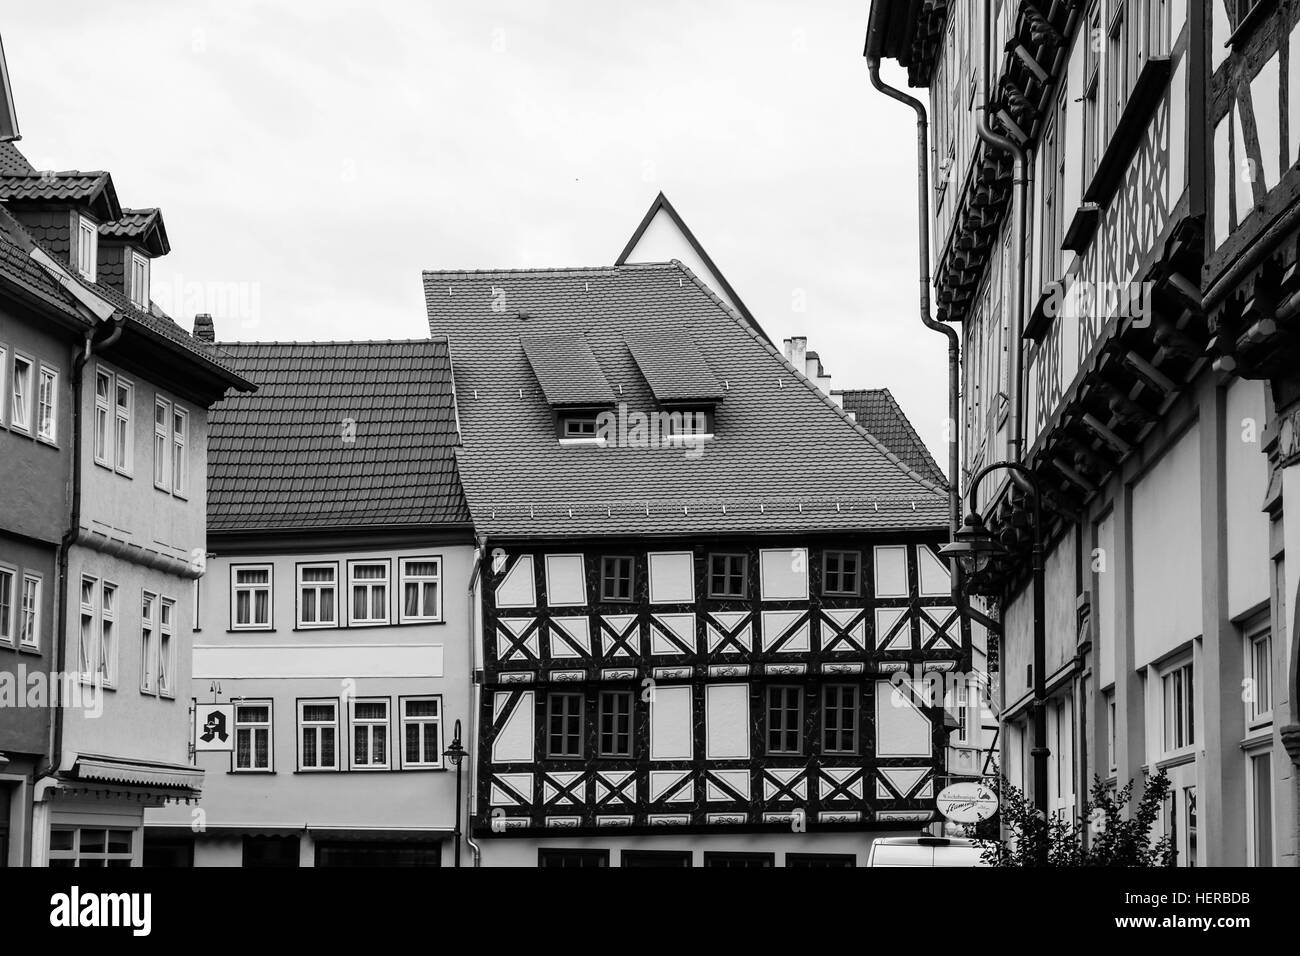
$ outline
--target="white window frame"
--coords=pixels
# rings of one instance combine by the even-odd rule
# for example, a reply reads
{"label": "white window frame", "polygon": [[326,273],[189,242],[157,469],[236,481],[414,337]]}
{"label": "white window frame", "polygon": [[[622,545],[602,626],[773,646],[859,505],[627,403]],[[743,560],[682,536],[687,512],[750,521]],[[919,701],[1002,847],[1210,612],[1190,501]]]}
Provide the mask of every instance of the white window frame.
{"label": "white window frame", "polygon": [[98,635],[96,673],[103,688],[116,689],[118,664],[118,634],[116,626],[117,618],[116,611],[119,588],[113,581],[101,580],[99,587],[99,609],[97,635]]}
{"label": "white window frame", "polygon": [[[79,826],[56,825],[51,828],[51,848],[48,852],[48,859],[53,866],[70,861],[72,866],[78,868],[92,861],[96,867],[106,867],[113,864],[130,867],[135,863],[135,850],[144,831],[122,826]],[[104,848],[103,852],[81,851],[82,833],[88,831],[104,833]],[[127,851],[109,852],[109,837],[110,833],[127,834],[129,846]],[[72,832],[72,848],[67,850],[53,849],[53,832]]]}
{"label": "white window frame", "polygon": [[156,678],[158,641],[157,637],[158,595],[147,590],[141,590],[141,601],[140,655],[141,659],[140,676],[140,693],[157,696]]}
{"label": "white window frame", "polygon": [[[336,772],[341,769],[340,758],[340,751],[342,743],[340,731],[339,702],[335,697],[322,699],[302,699],[297,702],[297,726],[298,770],[305,773]],[[322,751],[322,731],[331,728],[334,732],[334,760],[330,766],[319,762]],[[325,707],[332,707],[333,717],[332,721],[307,720],[303,717],[306,707]],[[308,731],[315,732],[317,764],[310,766],[304,760],[304,746],[305,736]]]}
{"label": "white window frame", "polygon": [[[349,751],[352,770],[362,771],[389,770],[392,762],[391,702],[388,697],[360,698],[351,700],[349,704],[351,731],[349,739]],[[382,704],[384,708],[384,715],[383,719],[358,717],[356,711],[358,704]],[[385,741],[385,753],[383,762],[374,760],[374,728],[383,728]],[[359,763],[356,759],[356,738],[359,730],[365,731],[367,761]]]}
{"label": "white window frame", "polygon": [[[38,374],[36,416],[36,436],[40,441],[53,445],[57,444],[58,420],[58,390],[59,374],[57,370],[41,363]],[[46,415],[44,410],[48,407],[49,429],[45,428]]]}
{"label": "white window frame", "polygon": [[170,438],[171,404],[167,399],[156,396],[154,414],[154,450],[153,479],[155,488],[165,491],[171,491],[169,486],[171,470],[170,460],[171,444]]}
{"label": "white window frame", "polygon": [[[1246,768],[1246,826],[1247,866],[1276,866],[1276,848],[1278,816],[1275,795],[1276,791],[1272,787],[1276,758],[1271,746],[1262,746],[1245,751],[1244,755]],[[1271,818],[1269,824],[1271,859],[1263,863],[1259,862],[1256,845],[1258,841],[1258,789],[1255,768],[1255,760],[1266,757],[1269,761],[1269,810]]]}
{"label": "white window frame", "polygon": [[8,564],[0,564],[0,596],[3,596],[3,581],[8,580],[8,603],[0,602],[0,645],[12,647],[19,643],[18,631],[19,627],[18,608],[22,600],[20,587],[22,579],[16,567]]}
{"label": "white window frame", "polygon": [[[11,378],[9,400],[9,414],[10,428],[14,431],[29,435],[33,434],[33,414],[32,389],[35,370],[38,366],[33,358],[14,352],[14,368]],[[21,379],[21,395],[19,367],[21,362],[26,373],[25,379]]]}
{"label": "white window frame", "polygon": [[1112,776],[1116,774],[1118,769],[1117,759],[1118,729],[1118,709],[1115,689],[1113,688],[1104,692],[1105,712],[1107,739],[1107,760],[1109,772]]}
{"label": "white window frame", "polygon": [[[230,622],[230,631],[269,631],[274,629],[274,565],[267,563],[262,564],[243,564],[231,565],[230,572],[231,589]],[[239,571],[262,571],[267,571],[267,580],[265,584],[239,584]],[[250,622],[242,624],[238,622],[238,594],[245,590],[249,591],[249,600]],[[267,619],[265,623],[256,621],[256,593],[262,590],[267,591]]]}
{"label": "white window frame", "polygon": [[188,460],[186,452],[189,433],[189,412],[178,404],[173,402],[171,412],[171,490],[175,496],[183,498],[188,495]]}
{"label": "white window frame", "polygon": [[171,598],[160,596],[158,607],[158,641],[157,662],[155,683],[159,697],[174,699],[176,694],[175,683],[175,656],[174,643],[176,601]]}
{"label": "white window frame", "polygon": [[[1158,669],[1159,683],[1158,688],[1161,719],[1160,724],[1160,744],[1162,752],[1165,756],[1184,754],[1194,751],[1197,738],[1196,729],[1200,722],[1197,718],[1196,709],[1200,702],[1195,680],[1196,670],[1193,657],[1185,656]],[[1189,701],[1184,684],[1182,714],[1185,730],[1185,738],[1180,745],[1176,738],[1176,719],[1179,715],[1176,711],[1177,702],[1173,695],[1174,683],[1179,677],[1190,681],[1191,697]]]}
{"label": "white window frame", "polygon": [[130,285],[129,296],[130,302],[143,312],[148,312],[150,292],[150,259],[132,248],[129,255],[128,266],[128,280]]}
{"label": "white window frame", "polygon": [[[100,581],[96,577],[83,574],[80,579],[78,630],[78,661],[77,672],[82,683],[92,683],[94,676],[98,671],[96,652],[98,642],[96,633],[98,613],[96,603],[98,599]],[[89,603],[85,598],[88,588],[90,596]]]}
{"label": "white window frame", "polygon": [[[17,640],[19,648],[26,650],[39,650],[40,644],[42,576],[33,572],[24,572],[22,579],[23,588],[18,609]],[[33,586],[33,597],[30,612],[31,625],[30,632],[33,638],[29,641],[23,638],[29,613],[27,605],[28,584]]]}
{"label": "white window frame", "polygon": [[[1248,633],[1244,644],[1244,673],[1251,682],[1251,699],[1246,701],[1247,729],[1252,730],[1266,726],[1273,722],[1273,707],[1274,689],[1272,677],[1272,633],[1270,627],[1263,627]],[[1264,674],[1262,682],[1256,666],[1261,663],[1257,648],[1262,644]],[[1261,685],[1264,693],[1261,700]]]}
{"label": "white window frame", "polygon": [[[133,440],[134,384],[119,375],[115,375],[112,399],[113,413],[113,442],[115,471],[128,477],[133,477]],[[118,401],[118,393],[122,390],[126,390],[127,402],[125,407]],[[125,441],[119,441],[119,434],[124,434]]]}
{"label": "white window frame", "polygon": [[[399,698],[399,715],[400,735],[398,747],[402,769],[440,769],[444,768],[443,724],[444,712],[441,695],[414,695]],[[421,760],[411,761],[406,759],[407,726],[415,726],[419,728],[419,752],[422,756],[426,751],[427,735],[431,726],[436,737],[435,753],[437,757],[435,763]],[[412,716],[408,714],[408,705],[412,702],[435,702],[437,706],[437,716]]]}
{"label": "white window frame", "polygon": [[[231,773],[273,773],[275,768],[274,733],[274,700],[255,698],[235,701],[233,727],[234,746],[231,753]],[[267,764],[264,768],[256,766],[256,740],[258,730],[265,730],[267,741]],[[239,767],[239,734],[241,730],[249,731],[249,757],[250,765],[246,767]],[[266,707],[267,715],[266,721],[240,721],[241,709]]]}
{"label": "white window frame", "polygon": [[7,346],[0,344],[0,426],[3,426],[7,418],[6,413],[8,402],[8,393],[6,387],[8,379],[8,359],[9,351]]}
{"label": "white window frame", "polygon": [[94,221],[84,216],[78,216],[77,257],[77,270],[83,277],[92,282],[96,281],[97,270],[98,226]]}
{"label": "white window frame", "polygon": [[[443,621],[443,607],[442,564],[440,555],[427,557],[404,557],[399,559],[400,580],[398,596],[399,602],[399,622],[403,624],[412,623],[438,623]],[[407,616],[406,611],[406,589],[408,584],[414,584],[418,589],[417,605],[420,611],[428,612],[428,608],[423,607],[424,584],[433,583],[436,587],[436,606],[432,615],[426,613]],[[413,563],[431,563],[435,565],[436,570],[433,576],[407,574],[407,566]]]}
{"label": "white window frame", "polygon": [[[389,625],[391,621],[391,560],[386,558],[377,560],[360,559],[347,561],[348,575],[347,595],[348,607],[348,626],[382,626]],[[354,598],[354,588],[359,587],[366,587],[365,605],[368,612],[372,604],[372,589],[381,583],[385,594],[384,609],[385,613],[383,619],[358,618],[355,613],[356,605]],[[355,568],[363,565],[382,565],[385,569],[384,579],[355,579]]]}
{"label": "white window frame", "polygon": [[[339,563],[335,562],[315,562],[298,564],[296,568],[296,628],[301,629],[322,629],[339,627],[339,609],[341,594]],[[332,620],[327,621],[320,620],[320,592],[324,589],[332,589],[334,593]],[[303,617],[304,593],[309,590],[315,592],[316,621],[305,621]],[[328,569],[334,574],[331,582],[306,582],[303,578],[304,571]]]}
{"label": "white window frame", "polygon": [[[94,384],[94,430],[92,434],[93,458],[97,464],[111,468],[114,454],[114,434],[110,422],[112,418],[112,402],[115,394],[113,373],[96,366]],[[100,381],[107,383],[105,393],[101,396],[99,392]]]}

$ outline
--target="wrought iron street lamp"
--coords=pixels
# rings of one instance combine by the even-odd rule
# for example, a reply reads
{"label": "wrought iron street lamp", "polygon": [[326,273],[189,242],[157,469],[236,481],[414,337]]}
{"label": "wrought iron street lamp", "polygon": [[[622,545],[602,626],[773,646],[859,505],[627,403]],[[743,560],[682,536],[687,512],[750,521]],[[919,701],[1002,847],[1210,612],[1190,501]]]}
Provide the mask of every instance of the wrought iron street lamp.
{"label": "wrought iron street lamp", "polygon": [[454,866],[459,869],[461,860],[461,835],[462,764],[468,753],[467,749],[462,745],[461,734],[461,721],[457,719],[454,725],[452,742],[443,754],[456,769],[456,803],[454,837],[455,841],[454,850]]}
{"label": "wrought iron street lamp", "polygon": [[[958,560],[967,574],[977,574],[986,569],[992,558],[1009,552],[992,537],[984,526],[978,507],[978,491],[983,477],[996,470],[1008,471],[1028,485],[1032,496],[1033,652],[1033,735],[1034,807],[1044,821],[1047,816],[1048,750],[1047,746],[1045,674],[1046,668],[1044,543],[1042,530],[1041,487],[1036,475],[1026,466],[1016,462],[1003,461],[991,464],[979,471],[969,484],[969,500],[970,514],[963,529],[956,534],[954,541],[940,549],[941,554]],[[1046,864],[1047,842],[1043,841],[1040,851],[1043,855],[1039,863]]]}

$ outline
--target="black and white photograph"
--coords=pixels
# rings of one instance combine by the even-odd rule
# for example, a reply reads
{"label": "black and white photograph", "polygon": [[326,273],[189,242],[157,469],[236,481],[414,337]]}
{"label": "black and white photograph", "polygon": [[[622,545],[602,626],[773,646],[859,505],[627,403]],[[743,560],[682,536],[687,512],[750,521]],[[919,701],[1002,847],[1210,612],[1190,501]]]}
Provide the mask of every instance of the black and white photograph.
{"label": "black and white photograph", "polygon": [[[66,936],[229,945],[196,933],[265,926],[264,942],[341,942],[364,924],[497,928],[518,943],[662,899],[624,932],[666,932],[703,918],[782,926],[800,887],[772,876],[538,878],[533,868],[836,868],[807,887],[837,913],[962,945],[1013,945],[1049,953],[1057,940],[1193,931],[1224,948],[1243,930],[1284,927],[1300,853],[1300,3],[1293,0],[484,0],[68,0],[0,9],[0,873],[0,941]],[[530,897],[542,922],[500,903]]]}

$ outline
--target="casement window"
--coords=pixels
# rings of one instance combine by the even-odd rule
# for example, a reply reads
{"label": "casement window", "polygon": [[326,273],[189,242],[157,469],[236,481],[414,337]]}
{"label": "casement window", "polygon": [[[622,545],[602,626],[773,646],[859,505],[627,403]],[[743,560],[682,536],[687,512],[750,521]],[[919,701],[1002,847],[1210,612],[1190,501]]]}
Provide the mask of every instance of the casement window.
{"label": "casement window", "polygon": [[1163,743],[1166,754],[1195,745],[1195,700],[1193,663],[1187,662],[1169,669],[1162,676]]}
{"label": "casement window", "polygon": [[1249,863],[1254,866],[1269,867],[1274,866],[1273,839],[1273,804],[1272,755],[1270,750],[1264,749],[1248,756],[1248,798],[1250,837]]}
{"label": "casement window", "polygon": [[403,740],[403,769],[440,768],[442,764],[441,725],[441,699],[436,697],[424,698],[403,698],[399,701]]}
{"label": "casement window", "polygon": [[130,269],[129,276],[130,292],[129,296],[132,304],[142,311],[147,311],[150,297],[150,259],[132,250],[130,254]]}
{"label": "casement window", "polygon": [[96,672],[104,687],[116,687],[117,658],[116,604],[117,590],[116,585],[108,582],[102,582],[100,592],[99,637]]}
{"label": "casement window", "polygon": [[1107,84],[1106,139],[1113,135],[1127,102],[1131,83],[1133,78],[1130,74],[1130,32],[1128,20],[1127,0],[1120,0],[1114,3],[1107,34],[1106,62],[1107,66]]}
{"label": "casement window", "polygon": [[1082,189],[1086,190],[1096,171],[1099,162],[1101,145],[1100,71],[1102,35],[1101,30],[1101,3],[1094,0],[1086,19],[1087,28],[1084,38],[1084,59]]}
{"label": "casement window", "polygon": [[824,556],[824,572],[823,593],[829,595],[858,596],[860,587],[861,553],[856,551],[825,551]]}
{"label": "casement window", "polygon": [[40,633],[40,601],[41,579],[37,574],[27,573],[23,578],[22,602],[19,611],[19,620],[18,633],[20,646],[27,649],[35,649],[39,647]]}
{"label": "casement window", "polygon": [[348,562],[350,592],[349,623],[364,625],[385,624],[389,623],[388,596],[389,562]]}
{"label": "casement window", "polygon": [[154,486],[165,491],[169,490],[168,484],[170,472],[169,456],[171,445],[169,438],[169,423],[171,415],[171,403],[165,399],[157,398],[155,402],[154,423]]}
{"label": "casement window", "polygon": [[132,470],[133,458],[133,441],[132,430],[134,389],[132,384],[124,380],[120,376],[115,378],[115,467],[118,472],[129,476]]}
{"label": "casement window", "polygon": [[747,556],[742,554],[709,554],[709,596],[713,598],[745,598],[746,592]]}
{"label": "casement window", "polygon": [[693,853],[688,850],[683,851],[665,850],[622,850],[620,858],[620,867],[625,868],[657,868],[664,867],[689,868],[693,865],[692,861]]}
{"label": "casement window", "polygon": [[858,687],[848,684],[832,684],[823,687],[822,721],[823,725],[823,754],[856,754],[859,705]]}
{"label": "casement window", "polygon": [[338,730],[338,705],[336,700],[299,701],[300,769],[304,771],[331,771],[339,769],[337,748]]}
{"label": "casement window", "polygon": [[273,771],[273,730],[272,713],[273,705],[271,701],[250,701],[236,704],[234,719],[235,748],[233,769],[237,772]]}
{"label": "casement window", "polygon": [[78,671],[83,681],[90,681],[97,670],[96,659],[96,637],[95,633],[96,605],[99,583],[96,578],[83,575],[80,586],[80,607],[78,651]]}
{"label": "casement window", "polygon": [[737,852],[714,852],[706,851],[703,855],[703,866],[708,867],[751,868],[775,868],[775,858],[773,853]]}
{"label": "casement window", "polygon": [[5,567],[0,567],[0,643],[13,645],[18,627],[15,616],[16,610],[15,600],[17,591],[16,584],[17,575],[15,570]]}
{"label": "casement window", "polygon": [[156,658],[156,632],[157,596],[145,590],[142,594],[141,608],[140,671],[140,688],[142,693],[153,694],[156,688],[155,680],[157,667]]}
{"label": "casement window", "polygon": [[772,754],[789,754],[796,755],[802,753],[803,703],[803,692],[799,686],[778,685],[767,687],[767,753]]}
{"label": "casement window", "polygon": [[594,439],[597,434],[597,417],[593,415],[583,415],[581,416],[566,416],[562,422],[562,436],[567,439]]}
{"label": "casement window", "polygon": [[110,398],[113,390],[111,373],[96,369],[95,377],[95,403],[93,441],[93,456],[96,463],[110,467],[112,466],[109,438]]}
{"label": "casement window", "polygon": [[365,700],[352,702],[352,724],[353,754],[352,765],[354,769],[389,769],[389,700]]}
{"label": "casement window", "polygon": [[31,433],[31,393],[33,364],[31,360],[19,355],[15,355],[11,389],[10,424],[14,430]]}
{"label": "casement window", "polygon": [[402,596],[401,623],[435,622],[442,620],[441,591],[441,563],[439,558],[401,558],[400,563],[401,590]]}
{"label": "casement window", "polygon": [[1063,266],[1061,245],[1064,231],[1064,193],[1066,158],[1067,104],[1066,91],[1063,85],[1047,129],[1041,141],[1042,164],[1042,244],[1040,252],[1040,287],[1060,278]]}
{"label": "casement window", "polygon": [[0,344],[0,426],[3,426],[4,422],[5,409],[7,392],[6,385],[8,370],[8,349],[4,346]]}
{"label": "casement window", "polygon": [[172,415],[172,471],[171,480],[173,493],[178,496],[184,496],[188,490],[188,460],[186,452],[188,437],[188,412],[178,406],[173,406]]}
{"label": "casement window", "polygon": [[609,867],[609,851],[605,849],[580,849],[538,848],[538,867],[591,868]]}
{"label": "casement window", "polygon": [[547,713],[546,736],[548,756],[556,758],[581,758],[583,754],[583,696],[578,693],[549,693],[547,697]]}
{"label": "casement window", "polygon": [[598,755],[602,757],[633,757],[632,732],[633,692],[629,691],[600,691],[598,701]]}
{"label": "casement window", "polygon": [[70,868],[122,868],[132,866],[134,858],[133,848],[135,832],[128,829],[112,829],[81,827],[53,826],[50,831],[48,862],[49,867]]}
{"label": "casement window", "polygon": [[1114,690],[1106,692],[1104,698],[1105,704],[1107,740],[1107,763],[1110,773],[1114,774],[1117,770],[1117,707]]}
{"label": "casement window", "polygon": [[630,602],[633,598],[634,559],[630,556],[604,556],[601,563],[601,600],[608,602]]}
{"label": "casement window", "polygon": [[785,857],[785,864],[787,868],[793,867],[810,868],[856,868],[856,857],[852,854],[800,853],[787,853]]}
{"label": "casement window", "polygon": [[165,697],[175,697],[175,687],[173,639],[174,615],[175,601],[164,597],[159,602],[159,630],[158,641],[157,678],[156,682],[159,694]]}
{"label": "casement window", "polygon": [[77,270],[83,277],[92,282],[96,281],[96,272],[98,228],[94,222],[85,217],[78,217],[77,265]]}
{"label": "casement window", "polygon": [[272,628],[272,594],[273,570],[271,565],[232,566],[232,630],[268,630]]}
{"label": "casement window", "polygon": [[334,563],[299,565],[297,569],[298,605],[297,627],[304,628],[336,627],[338,623],[337,608],[337,587],[338,565]]}
{"label": "casement window", "polygon": [[1245,670],[1247,681],[1246,705],[1248,725],[1253,727],[1272,722],[1272,696],[1271,665],[1272,645],[1270,632],[1266,630],[1255,634],[1247,639]]}
{"label": "casement window", "polygon": [[39,380],[37,410],[37,439],[53,444],[57,439],[57,413],[58,375],[55,370],[42,366],[39,373]]}

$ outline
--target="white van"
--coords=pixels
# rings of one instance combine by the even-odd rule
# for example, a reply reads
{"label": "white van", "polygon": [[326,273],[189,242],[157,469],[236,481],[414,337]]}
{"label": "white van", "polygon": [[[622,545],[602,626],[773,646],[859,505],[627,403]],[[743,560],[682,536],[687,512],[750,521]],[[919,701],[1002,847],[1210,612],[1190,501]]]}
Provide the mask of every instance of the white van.
{"label": "white van", "polygon": [[922,835],[916,836],[878,838],[873,841],[866,863],[867,867],[974,867],[987,865],[982,858],[983,848],[974,841],[962,838],[946,838]]}

